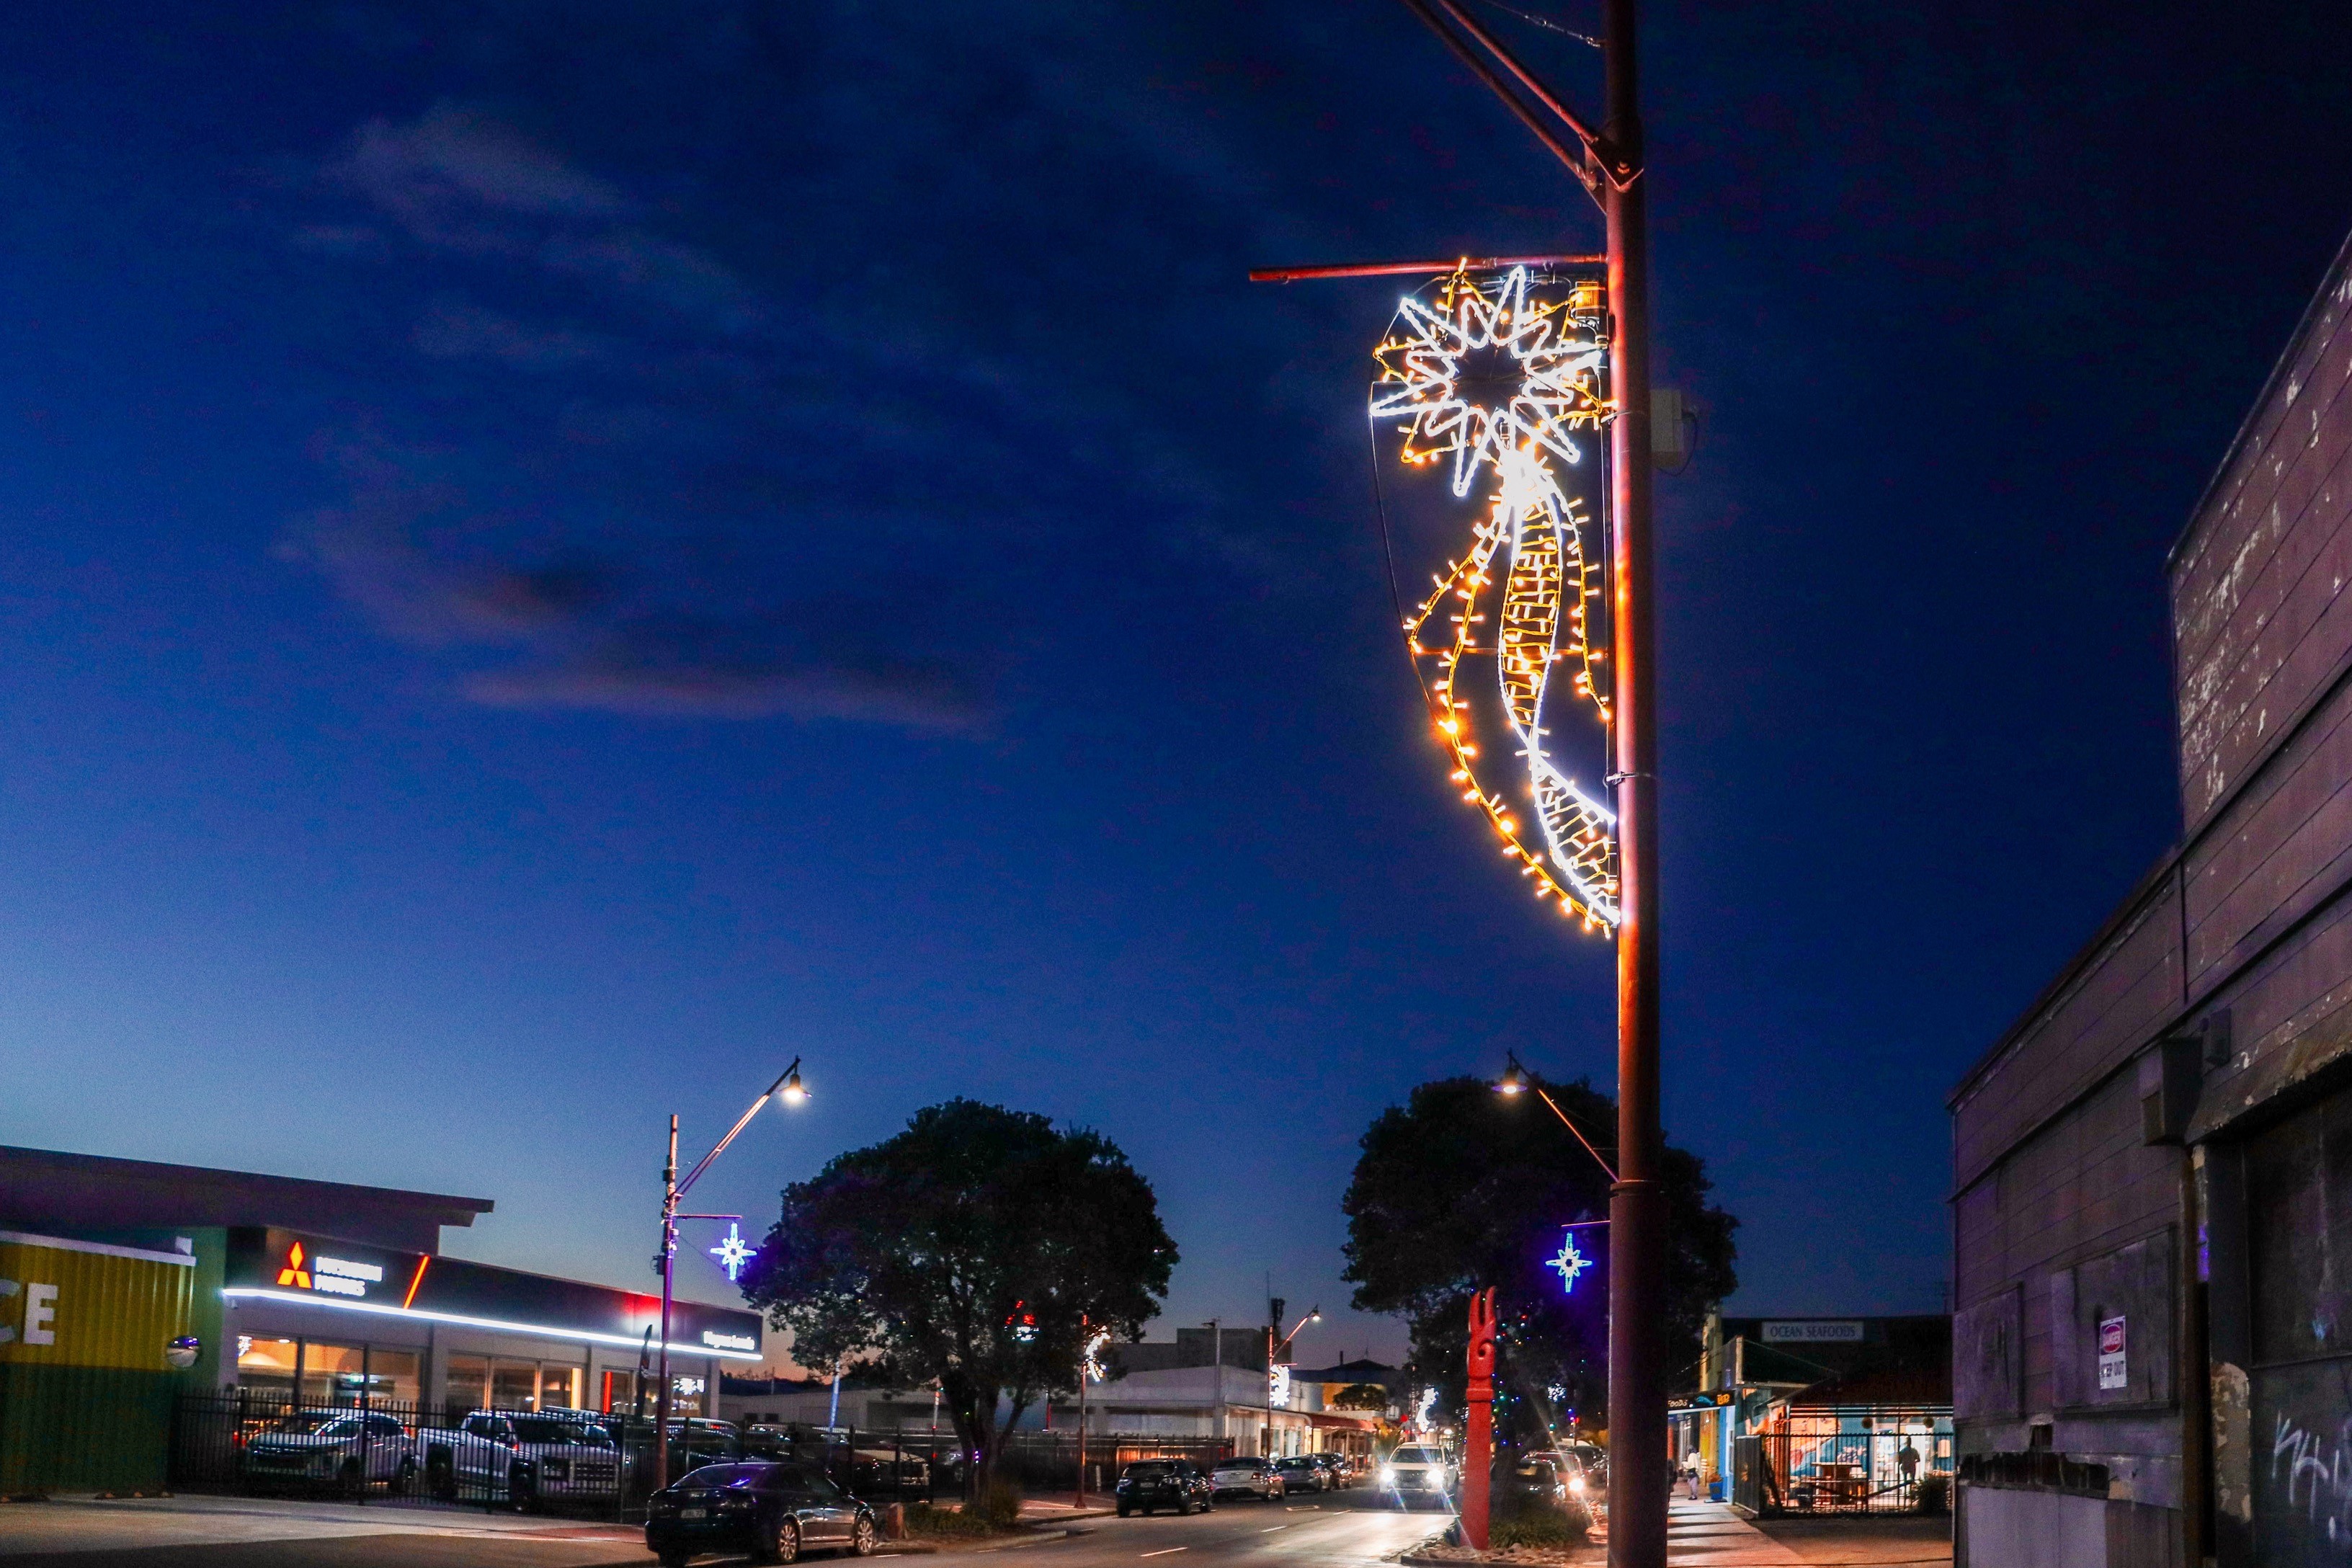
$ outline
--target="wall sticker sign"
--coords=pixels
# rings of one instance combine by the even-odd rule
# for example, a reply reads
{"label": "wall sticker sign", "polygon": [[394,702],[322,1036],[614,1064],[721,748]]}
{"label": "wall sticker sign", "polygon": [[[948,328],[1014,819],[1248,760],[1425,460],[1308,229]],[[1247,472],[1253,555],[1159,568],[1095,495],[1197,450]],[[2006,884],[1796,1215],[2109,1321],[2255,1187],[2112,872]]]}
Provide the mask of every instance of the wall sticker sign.
{"label": "wall sticker sign", "polygon": [[2098,1387],[2102,1390],[2119,1390],[2127,1387],[2126,1348],[2126,1319],[2123,1314],[2101,1319],[2098,1325]]}

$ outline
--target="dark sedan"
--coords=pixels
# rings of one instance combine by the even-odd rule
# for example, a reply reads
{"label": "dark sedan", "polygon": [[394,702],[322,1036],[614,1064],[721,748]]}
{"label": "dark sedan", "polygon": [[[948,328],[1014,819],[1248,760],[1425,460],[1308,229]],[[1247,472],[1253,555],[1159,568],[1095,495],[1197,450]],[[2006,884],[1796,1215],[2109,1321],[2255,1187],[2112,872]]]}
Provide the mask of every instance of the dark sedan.
{"label": "dark sedan", "polygon": [[1209,1477],[1183,1459],[1152,1459],[1132,1462],[1123,1469],[1116,1486],[1116,1509],[1121,1519],[1137,1510],[1148,1515],[1157,1508],[1167,1507],[1182,1515],[1213,1506],[1213,1488]]}
{"label": "dark sedan", "polygon": [[879,1536],[875,1516],[866,1505],[839,1489],[814,1466],[770,1462],[743,1462],[704,1466],[651,1497],[645,1541],[665,1568],[679,1568],[698,1552],[722,1551],[746,1552],[760,1563],[790,1563],[805,1552],[844,1550],[859,1556],[871,1555]]}

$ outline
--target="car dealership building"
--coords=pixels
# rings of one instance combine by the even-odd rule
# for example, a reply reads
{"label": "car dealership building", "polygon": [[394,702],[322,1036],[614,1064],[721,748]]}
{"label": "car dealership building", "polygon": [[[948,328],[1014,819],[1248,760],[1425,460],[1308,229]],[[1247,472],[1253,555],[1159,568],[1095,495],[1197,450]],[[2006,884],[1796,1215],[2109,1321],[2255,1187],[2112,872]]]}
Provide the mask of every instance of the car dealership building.
{"label": "car dealership building", "polygon": [[[0,1495],[50,1489],[122,1489],[163,1484],[172,1403],[183,1394],[226,1392],[307,1405],[350,1405],[366,1400],[458,1409],[633,1408],[656,1346],[659,1297],[444,1256],[440,1232],[492,1210],[489,1200],[0,1146]],[[668,1350],[684,1410],[715,1415],[721,1369],[756,1366],[762,1358],[762,1320],[749,1310],[675,1302]]]}

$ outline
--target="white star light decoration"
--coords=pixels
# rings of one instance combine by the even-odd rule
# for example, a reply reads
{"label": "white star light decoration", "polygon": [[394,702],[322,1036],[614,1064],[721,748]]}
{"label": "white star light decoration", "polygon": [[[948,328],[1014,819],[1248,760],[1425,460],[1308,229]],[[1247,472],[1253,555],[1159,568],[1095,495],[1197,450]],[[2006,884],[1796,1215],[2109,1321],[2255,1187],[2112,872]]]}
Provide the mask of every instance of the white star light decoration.
{"label": "white star light decoration", "polygon": [[1591,1264],[1591,1260],[1585,1258],[1574,1246],[1573,1234],[1564,1237],[1560,1253],[1548,1262],[1548,1266],[1559,1269],[1562,1277],[1564,1293],[1572,1294],[1579,1277]]}
{"label": "white star light decoration", "polygon": [[[1612,411],[1601,394],[1607,351],[1594,331],[1601,316],[1598,287],[1580,284],[1556,301],[1532,298],[1523,267],[1483,286],[1463,269],[1439,283],[1432,299],[1407,297],[1380,349],[1370,411],[1375,420],[1399,419],[1405,463],[1420,467],[1451,455],[1453,495],[1466,498],[1485,470],[1494,474],[1490,500],[1461,559],[1452,561],[1403,626],[1437,731],[1454,757],[1452,779],[1486,814],[1540,898],[1554,899],[1589,930],[1613,929],[1620,920],[1613,815],[1559,767],[1545,747],[1547,707],[1558,665],[1568,665],[1573,695],[1591,702],[1604,725],[1610,710],[1595,668],[1603,657],[1585,635],[1594,570],[1581,545],[1586,518],[1558,479],[1559,467],[1582,461],[1573,433],[1598,430]],[[1493,657],[1503,716],[1526,762],[1526,797],[1542,837],[1538,854],[1510,801],[1478,780],[1465,663]],[[1423,644],[1423,630],[1450,600],[1452,634],[1435,647]]]}
{"label": "white star light decoration", "polygon": [[731,1283],[739,1279],[740,1272],[753,1255],[753,1250],[740,1236],[739,1226],[730,1222],[729,1231],[718,1245],[707,1250],[725,1271]]}

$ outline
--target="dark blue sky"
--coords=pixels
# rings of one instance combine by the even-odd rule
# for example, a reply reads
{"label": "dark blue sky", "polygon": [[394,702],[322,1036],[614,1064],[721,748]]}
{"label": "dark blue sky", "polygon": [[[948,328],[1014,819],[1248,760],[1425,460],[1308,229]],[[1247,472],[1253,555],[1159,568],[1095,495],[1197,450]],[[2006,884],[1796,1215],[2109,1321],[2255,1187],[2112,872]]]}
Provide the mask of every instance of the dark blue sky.
{"label": "dark blue sky", "polygon": [[[766,1224],[776,1187],[957,1092],[1096,1125],[1155,1180],[1182,1252],[1170,1317],[1254,1316],[1266,1269],[1292,1302],[1340,1306],[1339,1203],[1362,1126],[1421,1079],[1524,1058],[1556,1076],[1611,1076],[1609,953],[1533,905],[1444,781],[1392,626],[1368,488],[1363,390],[1393,285],[1247,286],[1250,265],[1594,245],[1584,201],[1397,5],[72,5],[0,23],[0,1140],[490,1195],[499,1207],[458,1249],[521,1266],[641,1283],[666,1112],[700,1146],[796,1051],[817,1098],[748,1134],[698,1196]],[[1661,488],[1668,1121],[1740,1216],[1742,1307],[1798,1312],[1934,1308],[1946,1275],[1944,1089],[2082,939],[2175,829],[2160,559],[2352,215],[2352,14],[2264,3],[2233,8],[1659,5],[1649,30],[1662,375],[1706,411],[1696,463]],[[1569,88],[1591,96],[1591,51],[1500,19]],[[1401,1349],[1395,1325],[1331,1313],[1329,1350]]]}

